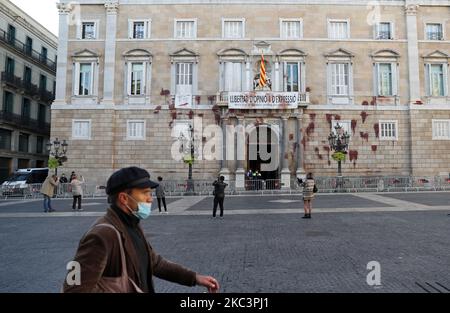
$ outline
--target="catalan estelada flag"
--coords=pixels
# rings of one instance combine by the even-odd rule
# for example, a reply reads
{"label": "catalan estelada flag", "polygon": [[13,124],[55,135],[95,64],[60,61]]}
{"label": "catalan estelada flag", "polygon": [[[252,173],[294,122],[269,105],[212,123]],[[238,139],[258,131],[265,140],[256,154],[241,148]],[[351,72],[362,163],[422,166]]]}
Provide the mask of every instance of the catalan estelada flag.
{"label": "catalan estelada flag", "polygon": [[261,58],[260,75],[259,83],[259,87],[265,87],[267,84],[266,70],[265,67],[264,55],[262,53]]}

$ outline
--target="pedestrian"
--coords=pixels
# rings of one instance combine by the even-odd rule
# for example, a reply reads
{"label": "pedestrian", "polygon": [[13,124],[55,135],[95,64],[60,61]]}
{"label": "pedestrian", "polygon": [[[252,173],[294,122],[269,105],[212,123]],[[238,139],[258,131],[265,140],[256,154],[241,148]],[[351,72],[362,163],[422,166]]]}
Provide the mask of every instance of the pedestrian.
{"label": "pedestrian", "polygon": [[168,214],[166,203],[164,186],[162,182],[163,180],[163,179],[160,175],[158,178],[158,182],[159,186],[157,187],[156,188],[156,193],[159,211],[159,213],[162,213],[161,208],[161,200],[162,202],[165,210],[165,214]]}
{"label": "pedestrian", "polygon": [[60,180],[58,181],[62,184],[64,184],[68,183],[68,180],[64,172],[61,176]]}
{"label": "pedestrian", "polygon": [[44,197],[44,211],[45,213],[49,212],[53,212],[56,211],[52,208],[51,203],[51,198],[54,196],[55,190],[58,185],[58,177],[55,175],[49,175],[45,180],[41,188],[40,193],[42,193]]}
{"label": "pedestrian", "polygon": [[223,182],[225,180],[224,176],[220,176],[218,180],[217,180],[213,183],[214,189],[213,196],[214,194],[214,197],[213,218],[216,218],[217,207],[219,204],[220,208],[220,218],[223,218],[224,212],[224,208],[225,188],[229,185]]}
{"label": "pedestrian", "polygon": [[78,211],[83,211],[81,204],[83,193],[82,186],[84,183],[84,179],[80,180],[79,180],[77,175],[75,174],[74,174],[71,181],[71,189],[73,197],[73,199],[72,210],[75,211],[77,207],[77,202],[78,204]]}
{"label": "pedestrian", "polygon": [[65,174],[66,173],[63,173],[60,178],[59,181],[60,184],[58,190],[61,193],[65,196],[67,195],[68,187],[68,180]]}
{"label": "pedestrian", "polygon": [[305,215],[301,218],[306,219],[310,219],[311,217],[311,212],[312,208],[311,204],[314,199],[314,193],[318,192],[317,191],[317,188],[312,173],[308,173],[305,181],[299,178],[297,178],[299,185],[303,187],[303,193],[304,209]]}
{"label": "pedestrian", "polygon": [[106,191],[110,205],[105,215],[96,221],[92,227],[82,238],[74,259],[79,265],[81,279],[79,283],[74,283],[68,279],[64,283],[62,292],[82,292],[86,293],[101,292],[140,292],[155,293],[153,276],[187,286],[199,285],[208,288],[208,292],[218,292],[219,284],[213,277],[200,275],[180,265],[171,262],[158,255],[146,239],[140,221],[148,218],[151,214],[152,191],[159,185],[150,180],[150,175],[146,170],[135,167],[121,169],[114,173],[107,181]]}
{"label": "pedestrian", "polygon": [[75,171],[72,171],[69,181],[70,182],[71,182],[73,178],[76,174]]}

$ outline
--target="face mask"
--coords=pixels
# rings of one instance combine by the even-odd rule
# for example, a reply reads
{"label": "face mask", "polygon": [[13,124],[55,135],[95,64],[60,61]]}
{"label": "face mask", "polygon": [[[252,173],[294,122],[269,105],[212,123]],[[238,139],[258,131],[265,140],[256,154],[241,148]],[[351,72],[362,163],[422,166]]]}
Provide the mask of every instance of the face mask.
{"label": "face mask", "polygon": [[130,196],[129,196],[131,199],[135,201],[138,205],[138,209],[137,211],[131,210],[132,209],[128,207],[132,212],[132,214],[141,220],[144,220],[148,218],[151,214],[151,209],[152,203],[143,202],[139,202]]}

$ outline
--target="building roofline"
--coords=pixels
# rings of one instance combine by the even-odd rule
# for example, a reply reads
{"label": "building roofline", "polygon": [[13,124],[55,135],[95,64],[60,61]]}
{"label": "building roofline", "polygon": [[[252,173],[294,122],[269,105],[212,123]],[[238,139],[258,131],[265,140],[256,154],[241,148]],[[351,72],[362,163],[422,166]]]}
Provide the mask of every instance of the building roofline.
{"label": "building roofline", "polygon": [[[124,5],[129,4],[144,4],[161,5],[168,4],[166,5],[177,4],[219,4],[223,5],[228,4],[272,4],[276,5],[283,4],[289,4],[296,5],[294,4],[318,5],[322,4],[327,5],[327,4],[338,5],[354,5],[365,6],[373,2],[373,0],[77,0],[78,3],[83,4],[104,4],[107,2],[117,2]],[[443,6],[450,6],[450,0],[379,0],[380,5],[396,5],[403,6],[412,3],[420,5]],[[73,2],[73,0],[60,0],[59,3],[68,3]]]}
{"label": "building roofline", "polygon": [[[50,45],[56,50],[58,45],[58,37],[29,15],[24,11],[9,0],[6,0],[0,4],[0,11],[1,11],[8,15],[12,12],[19,16],[22,18],[15,21],[25,28],[30,32],[35,34],[37,37],[46,42]],[[11,12],[8,12],[9,9]]]}

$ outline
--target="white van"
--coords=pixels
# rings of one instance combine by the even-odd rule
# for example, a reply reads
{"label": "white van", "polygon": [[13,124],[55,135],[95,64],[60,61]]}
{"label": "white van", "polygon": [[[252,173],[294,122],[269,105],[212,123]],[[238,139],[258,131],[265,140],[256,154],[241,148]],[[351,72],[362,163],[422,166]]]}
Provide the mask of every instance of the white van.
{"label": "white van", "polygon": [[42,184],[48,176],[49,170],[48,168],[30,168],[28,169],[19,169],[9,178],[1,185],[1,191],[3,196],[22,195],[26,195],[29,191],[29,184]]}

